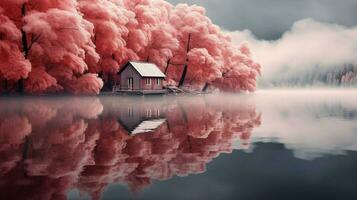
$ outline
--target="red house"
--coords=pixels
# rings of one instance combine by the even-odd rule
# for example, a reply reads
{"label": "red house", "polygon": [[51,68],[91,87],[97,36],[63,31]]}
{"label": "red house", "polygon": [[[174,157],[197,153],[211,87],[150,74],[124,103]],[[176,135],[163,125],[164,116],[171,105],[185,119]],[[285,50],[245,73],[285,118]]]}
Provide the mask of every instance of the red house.
{"label": "red house", "polygon": [[144,93],[147,92],[147,93],[154,92],[152,93],[158,92],[156,93],[164,92],[163,86],[163,82],[166,76],[158,67],[158,66],[152,63],[133,61],[129,61],[118,73],[119,85],[115,85],[115,90],[120,91],[136,91]]}

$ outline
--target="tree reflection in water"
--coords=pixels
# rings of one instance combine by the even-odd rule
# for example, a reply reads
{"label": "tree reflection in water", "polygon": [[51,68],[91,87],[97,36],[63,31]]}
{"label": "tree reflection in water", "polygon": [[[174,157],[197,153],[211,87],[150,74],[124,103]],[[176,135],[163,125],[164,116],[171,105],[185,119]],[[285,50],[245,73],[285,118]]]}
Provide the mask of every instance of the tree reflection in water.
{"label": "tree reflection in water", "polygon": [[68,191],[74,188],[93,197],[93,199],[99,199],[103,190],[111,183],[120,183],[129,186],[133,193],[137,193],[150,184],[152,180],[167,180],[174,176],[184,176],[205,172],[205,165],[222,153],[231,153],[235,147],[236,141],[240,139],[242,148],[246,148],[249,144],[250,135],[253,129],[260,125],[261,115],[255,111],[255,105],[247,99],[230,99],[217,99],[217,97],[196,97],[174,98],[165,97],[156,99],[126,98],[58,98],[15,100],[17,99],[0,99],[0,199],[66,199]]}

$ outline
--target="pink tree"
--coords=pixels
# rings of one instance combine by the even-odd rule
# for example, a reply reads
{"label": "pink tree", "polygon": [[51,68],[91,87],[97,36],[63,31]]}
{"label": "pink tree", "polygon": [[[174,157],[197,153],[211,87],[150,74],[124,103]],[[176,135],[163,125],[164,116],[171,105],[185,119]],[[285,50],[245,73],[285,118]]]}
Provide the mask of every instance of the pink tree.
{"label": "pink tree", "polygon": [[213,85],[223,91],[233,92],[238,91],[254,91],[256,88],[256,80],[257,76],[261,73],[260,69],[261,65],[253,61],[251,55],[250,51],[246,43],[243,43],[241,47],[240,47],[238,52],[234,47],[226,48],[225,54],[226,56],[232,58],[226,63],[226,67],[222,71],[222,76],[213,81]]}
{"label": "pink tree", "polygon": [[127,25],[129,22],[135,18],[135,14],[125,8],[122,1],[100,0],[79,0],[79,10],[83,13],[84,17],[94,25],[94,34],[92,38],[93,41],[96,46],[96,50],[100,56],[99,64],[96,60],[90,59],[86,59],[90,72],[100,74],[100,77],[106,81],[107,87],[111,88],[111,83],[113,80],[113,74],[119,71],[120,66],[123,65],[126,60],[133,59],[139,59],[133,51],[127,48],[127,44],[126,39],[129,33]]}
{"label": "pink tree", "polygon": [[32,69],[27,80],[24,82],[26,91],[30,93],[40,93],[52,90],[58,91],[62,90],[66,91],[77,92],[83,88],[88,88],[88,84],[92,85],[92,93],[98,93],[102,85],[101,80],[97,78],[87,78],[84,84],[81,78],[88,71],[88,67],[84,60],[86,57],[98,61],[99,57],[95,50],[95,47],[91,40],[92,32],[93,28],[92,24],[82,18],[80,14],[76,9],[76,1],[72,0],[60,1],[47,1],[43,0],[27,1],[10,1],[6,0],[1,2],[0,6],[7,8],[11,20],[17,22],[17,26],[21,31],[22,38],[21,43],[24,56],[32,65]]}
{"label": "pink tree", "polygon": [[[64,91],[79,94],[96,94],[105,85],[104,89],[110,90],[115,82],[115,75],[128,60],[142,60],[156,63],[168,76],[167,81],[171,83],[197,90],[205,89],[209,86],[224,91],[254,91],[256,86],[256,78],[260,73],[260,65],[253,61],[246,43],[239,47],[233,45],[231,41],[205,14],[205,9],[196,5],[192,6],[181,4],[174,6],[163,0],[67,0],[59,1],[37,0],[2,0],[0,4],[1,21],[0,32],[0,49],[3,56],[0,61],[0,78],[4,84],[2,91],[6,91],[16,87],[20,92],[24,89],[29,93],[38,93]],[[10,82],[10,89],[6,83]]]}
{"label": "pink tree", "polygon": [[21,79],[27,78],[29,73],[31,69],[31,63],[27,60],[25,58],[21,51],[21,49],[19,45],[21,40],[21,32],[16,26],[13,21],[11,21],[8,17],[4,15],[4,11],[0,6],[0,66],[0,80],[4,82],[3,92],[7,92],[11,88],[8,88],[10,84],[12,85],[17,82]]}
{"label": "pink tree", "polygon": [[172,61],[173,65],[179,64],[180,68],[176,67],[169,72],[169,77],[177,82],[180,80],[180,85],[184,84],[198,88],[204,88],[210,85],[224,91],[251,91],[255,90],[256,84],[256,78],[260,72],[260,65],[254,62],[251,58],[249,49],[244,43],[240,48],[233,45],[229,37],[222,33],[219,27],[213,24],[209,18],[205,16],[205,12],[204,8],[197,6],[189,6],[181,4],[174,8],[170,16],[170,20],[177,31],[177,36],[180,42],[180,48],[176,51]]}
{"label": "pink tree", "polygon": [[173,56],[172,50],[178,48],[178,42],[175,36],[175,30],[170,24],[168,16],[171,6],[167,3],[163,1],[156,1],[100,0],[79,0],[80,10],[86,19],[94,24],[94,35],[93,40],[97,47],[97,51],[101,57],[99,64],[93,63],[89,61],[90,71],[97,73],[106,81],[106,89],[111,89],[113,82],[113,77],[126,62],[130,60],[146,60],[157,63],[159,66],[163,67],[168,59]]}

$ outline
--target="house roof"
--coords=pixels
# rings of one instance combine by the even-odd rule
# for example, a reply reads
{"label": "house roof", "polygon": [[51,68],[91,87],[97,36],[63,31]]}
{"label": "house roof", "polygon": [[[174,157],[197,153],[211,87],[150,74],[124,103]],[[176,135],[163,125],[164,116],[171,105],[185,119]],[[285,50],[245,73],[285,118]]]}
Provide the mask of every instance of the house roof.
{"label": "house roof", "polygon": [[166,76],[159,68],[156,64],[144,62],[133,61],[129,61],[125,66],[119,73],[120,73],[130,64],[142,77],[150,77],[165,78]]}
{"label": "house roof", "polygon": [[147,120],[142,122],[132,131],[131,132],[132,135],[143,133],[145,133],[153,131],[160,127],[162,124],[166,122],[166,119],[156,119],[154,120]]}

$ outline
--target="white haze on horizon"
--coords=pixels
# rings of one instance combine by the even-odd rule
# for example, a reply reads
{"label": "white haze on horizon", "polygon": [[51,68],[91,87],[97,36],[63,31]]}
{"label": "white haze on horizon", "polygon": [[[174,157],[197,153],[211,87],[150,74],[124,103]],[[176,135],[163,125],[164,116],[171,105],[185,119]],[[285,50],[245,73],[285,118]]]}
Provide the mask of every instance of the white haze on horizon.
{"label": "white haze on horizon", "polygon": [[262,76],[259,82],[264,86],[271,86],[273,81],[282,80],[286,80],[293,77],[305,77],[317,72],[325,73],[347,65],[357,66],[357,27],[347,27],[339,25],[319,22],[312,19],[304,19],[294,23],[291,29],[285,33],[280,39],[272,41],[262,40],[257,39],[250,30],[227,32],[232,38],[233,42],[239,44],[243,41],[247,41],[252,51],[253,56],[262,66]]}
{"label": "white haze on horizon", "polygon": [[[357,151],[357,125],[356,121],[357,117],[357,90],[328,89],[324,90],[293,90],[268,90],[258,91],[253,98],[258,112],[262,112],[262,125],[254,129],[251,138],[251,143],[262,142],[271,142],[284,144],[286,148],[292,150],[296,158],[310,160],[331,155],[343,155],[351,151]],[[250,151],[254,151],[254,146]]]}

